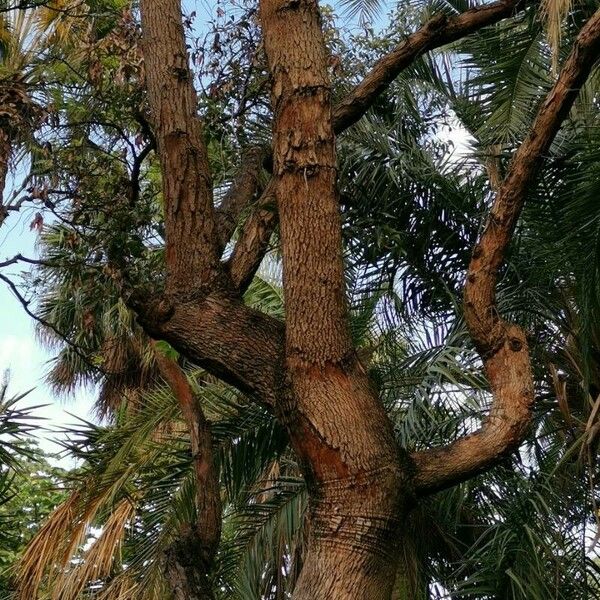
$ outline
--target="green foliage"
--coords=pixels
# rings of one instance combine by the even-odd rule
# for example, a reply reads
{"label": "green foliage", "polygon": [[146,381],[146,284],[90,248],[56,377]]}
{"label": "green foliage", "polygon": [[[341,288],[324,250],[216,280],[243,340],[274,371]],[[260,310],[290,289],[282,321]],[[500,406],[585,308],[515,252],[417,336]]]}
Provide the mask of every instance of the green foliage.
{"label": "green foliage", "polygon": [[[0,446],[0,459],[22,471],[1,471],[0,493],[8,499],[0,515],[18,515],[21,520],[1,561],[11,563],[34,532],[42,550],[28,563],[44,573],[44,584],[65,585],[78,597],[98,597],[129,586],[137,599],[167,598],[162,558],[181,530],[195,523],[195,485],[189,436],[175,398],[159,377],[149,341],[122,296],[160,291],[164,283],[164,230],[160,170],[147,121],[135,22],[128,3],[118,0],[78,3],[77,21],[49,7],[41,39],[44,60],[27,67],[32,93],[46,103],[47,119],[32,145],[27,201],[46,217],[39,243],[43,262],[26,279],[41,324],[39,335],[56,354],[48,378],[61,394],[79,385],[100,384],[102,424],[85,423],[65,433],[65,449],[83,465],[71,478],[68,494],[56,485],[63,473],[42,462],[34,478],[32,458],[13,458],[30,447],[12,441]],[[364,118],[337,141],[350,324],[354,343],[392,421],[399,444],[409,451],[443,445],[473,431],[485,420],[490,404],[488,385],[460,314],[465,268],[495,186],[552,81],[552,54],[536,7],[530,5],[524,14],[413,62],[390,86]],[[531,341],[537,397],[533,426],[519,453],[485,475],[425,501],[412,514],[399,542],[404,592],[415,599],[444,589],[457,598],[524,600],[597,597],[598,568],[588,544],[597,531],[598,395],[600,391],[600,259],[598,73],[594,74],[547,157],[538,182],[528,190],[527,207],[511,247],[497,295],[502,312],[525,327]],[[268,411],[183,360],[167,342],[157,342],[157,351],[183,364],[213,431],[224,508],[223,534],[213,578],[218,597],[249,600],[285,598],[294,589],[306,540],[307,491],[284,430]],[[217,200],[231,182],[238,157],[254,142],[269,142],[268,82],[253,3],[241,2],[228,15],[216,15],[201,36],[190,14],[186,27]],[[381,57],[434,12],[453,14],[476,4],[462,0],[399,4],[385,33],[374,33],[379,2],[350,0],[341,7],[366,27],[359,32],[339,29],[334,10],[325,10],[324,28],[331,50],[335,97],[339,98]],[[285,314],[277,236],[272,250],[244,297],[244,303],[283,321]],[[21,413],[6,400],[0,413],[0,433],[22,435]],[[593,2],[580,2],[571,14],[561,39],[563,54]],[[7,59],[11,29],[0,30],[0,48]],[[121,515],[114,538],[101,535]],[[64,503],[40,529],[40,521],[63,499]],[[449,131],[465,142],[453,147]],[[99,555],[111,557],[98,571]]]}

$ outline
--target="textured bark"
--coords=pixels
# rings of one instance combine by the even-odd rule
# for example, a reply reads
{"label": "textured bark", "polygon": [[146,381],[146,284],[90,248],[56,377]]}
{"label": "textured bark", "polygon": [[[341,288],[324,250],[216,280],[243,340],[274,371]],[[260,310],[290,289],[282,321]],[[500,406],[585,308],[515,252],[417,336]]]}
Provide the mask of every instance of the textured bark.
{"label": "textured bark", "polygon": [[242,162],[237,176],[232,183],[216,212],[216,221],[220,244],[223,248],[230,239],[236,228],[241,214],[250,203],[259,190],[260,174],[267,151],[263,148],[252,148],[247,153]]}
{"label": "textured bark", "polygon": [[[378,61],[361,82],[343,99],[333,108],[333,128],[337,135],[358,121],[399,74],[416,59],[427,52],[457,40],[514,14],[526,3],[522,0],[502,0],[488,5],[474,8],[452,18],[441,15],[437,15],[388,54]],[[241,239],[236,245],[233,255],[229,262],[231,276],[237,289],[242,291],[246,289],[259,266],[267,248],[269,240],[277,222],[277,214],[271,210],[260,208],[265,204],[261,201],[258,208],[249,220]],[[269,193],[262,198],[269,201]],[[270,185],[266,188],[270,193]]]}
{"label": "textured bark", "polygon": [[183,28],[180,0],[141,0],[142,37],[147,89],[153,127],[161,163],[166,236],[167,289],[174,293],[188,293],[190,289],[213,281],[218,274],[220,252],[213,208],[212,184],[201,124],[197,116],[197,99],[190,72]]}
{"label": "textured bark", "polygon": [[[287,429],[308,485],[310,499],[308,548],[294,597],[298,600],[313,598],[389,600],[395,579],[397,533],[412,500],[413,484],[424,494],[456,483],[490,466],[521,441],[528,423],[533,394],[525,333],[500,318],[495,302],[496,275],[536,168],[597,56],[598,16],[585,26],[559,80],[541,110],[530,136],[519,150],[497,195],[490,219],[473,255],[465,295],[465,312],[469,328],[483,360],[494,396],[494,407],[483,430],[446,448],[415,454],[409,464],[395,444],[392,427],[351,345],[345,300],[341,229],[336,182],[335,133],[355,122],[403,67],[417,56],[512,14],[521,3],[505,0],[477,8],[451,19],[437,17],[383,60],[332,115],[328,62],[316,0],[260,0],[260,17],[273,90],[273,178],[247,222],[224,272],[217,259],[223,242],[215,222],[208,170],[183,43],[179,2],[141,0],[149,96],[163,172],[167,234],[167,289],[165,295],[150,301],[131,300],[150,336],[168,341],[187,358],[270,407]],[[240,297],[261,262],[275,223],[275,211],[268,205],[275,196],[282,240],[286,325],[244,306]],[[183,582],[193,541],[185,533],[166,559],[173,582]],[[245,202],[254,183],[248,180],[244,193],[231,202],[233,216]]]}
{"label": "textured bark", "polygon": [[310,490],[310,529],[308,548],[294,598],[355,598],[358,590],[365,599],[389,598],[395,566],[393,543],[403,508],[402,474],[391,425],[353,351],[348,329],[345,299],[341,231],[336,182],[336,162],[331,111],[331,91],[327,71],[327,55],[321,31],[318,8],[315,0],[263,0],[259,7],[266,53],[272,78],[274,183],[277,197],[283,256],[284,295],[286,308],[285,367],[290,388],[284,400],[277,403],[277,415],[287,426],[292,444],[302,465]]}
{"label": "textured bark", "polygon": [[184,356],[193,362],[267,406],[274,406],[280,393],[283,376],[283,352],[284,328],[282,323],[260,312],[245,306],[241,300],[216,289],[213,294],[184,302],[179,299],[172,303],[167,297],[154,301],[130,301],[130,305],[137,311],[140,323],[152,338],[166,340]]}
{"label": "textured bark", "polygon": [[194,525],[198,533],[202,562],[208,569],[212,566],[221,535],[221,505],[218,475],[213,455],[212,433],[199,402],[185,374],[176,361],[156,352],[156,358],[160,372],[176,397],[189,431],[196,482],[196,495],[197,521]]}
{"label": "textured bark", "polygon": [[242,293],[248,288],[268,249],[270,240],[277,221],[276,197],[272,180],[263,192],[255,209],[246,221],[239,239],[228,262],[228,267],[231,279],[235,289]]}
{"label": "textured bark", "polygon": [[172,593],[173,600],[213,600],[214,595],[210,581],[206,576],[206,570],[201,561],[203,548],[198,539],[197,531],[189,527],[181,531],[177,539],[164,553],[163,561],[165,576]]}
{"label": "textured bark", "polygon": [[467,275],[464,298],[464,315],[472,338],[481,356],[493,396],[493,404],[488,419],[480,431],[461,439],[447,447],[416,454],[414,458],[417,467],[416,486],[422,492],[428,492],[455,484],[485,469],[519,445],[530,423],[533,400],[533,382],[526,334],[521,328],[504,320],[500,315],[496,301],[496,288],[499,270],[525,201],[527,190],[536,176],[539,165],[568,114],[579,91],[600,56],[600,9],[581,30],[555,84],[546,97],[527,136],[513,157],[504,180],[498,191],[482,234],[474,249]]}
{"label": "textured bark", "polygon": [[502,0],[473,8],[451,18],[441,14],[435,16],[416,32],[379,60],[365,77],[335,108],[333,117],[336,134],[357,122],[372,105],[377,98],[402,71],[417,58],[427,52],[460,39],[487,26],[494,24],[512,15],[526,3],[522,0]]}

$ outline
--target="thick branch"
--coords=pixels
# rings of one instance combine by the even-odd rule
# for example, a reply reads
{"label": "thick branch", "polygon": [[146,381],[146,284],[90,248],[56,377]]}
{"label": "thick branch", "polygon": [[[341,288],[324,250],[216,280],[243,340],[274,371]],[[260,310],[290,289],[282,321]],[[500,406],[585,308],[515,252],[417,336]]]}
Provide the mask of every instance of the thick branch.
{"label": "thick branch", "polygon": [[267,151],[263,148],[253,148],[247,152],[243,160],[238,174],[223,199],[216,212],[217,228],[221,247],[225,247],[236,228],[241,214],[251,202],[259,190],[260,174]]}
{"label": "thick branch", "polygon": [[273,79],[272,104],[274,111],[273,138],[273,170],[278,207],[283,254],[283,270],[286,311],[286,353],[288,361],[294,356],[307,364],[340,363],[351,353],[351,343],[347,325],[342,252],[341,223],[336,183],[335,141],[331,117],[331,87],[327,70],[327,50],[323,40],[317,3],[313,0],[304,0],[291,4],[281,0],[265,0],[260,3],[260,14],[268,66]]}
{"label": "thick branch", "polygon": [[[501,0],[497,2],[472,9],[452,18],[442,15],[437,15],[388,54],[379,60],[365,77],[333,110],[333,128],[337,135],[358,121],[395,78],[417,58],[429,51],[455,41],[512,15],[523,4],[523,0]],[[238,289],[245,289],[263,257],[272,231],[276,223],[277,215],[271,211],[266,212],[259,209],[246,225],[246,231],[237,245],[230,263],[231,273]]]}
{"label": "thick branch", "polygon": [[162,171],[166,239],[167,289],[172,292],[187,291],[192,287],[211,282],[218,273],[220,252],[213,211],[212,181],[200,122],[197,116],[197,99],[190,70],[183,27],[180,0],[141,0],[142,40],[149,103]]}
{"label": "thick branch", "polygon": [[335,132],[339,133],[356,123],[395,78],[418,57],[433,49],[446,45],[510,16],[523,4],[523,0],[502,0],[489,4],[485,4],[469,10],[455,17],[450,18],[445,15],[436,15],[421,28],[410,36],[393,50],[378,61],[365,77],[334,109],[333,118]]}
{"label": "thick branch", "polygon": [[242,293],[248,288],[268,249],[270,240],[277,221],[276,201],[273,181],[271,181],[261,196],[253,212],[247,219],[239,239],[228,262],[231,279],[236,290]]}
{"label": "thick branch", "polygon": [[513,157],[506,176],[497,194],[484,230],[473,252],[467,275],[464,300],[465,318],[472,338],[482,358],[493,396],[491,412],[481,430],[446,447],[418,453],[413,456],[416,467],[415,485],[421,493],[434,491],[452,485],[488,468],[506,454],[516,449],[521,442],[530,423],[533,400],[533,385],[528,348],[525,333],[521,328],[503,320],[499,314],[495,296],[498,273],[525,201],[527,191],[536,176],[540,163],[568,114],[579,91],[600,55],[600,9],[586,24],[579,34],[557,81],[545,99],[527,136]]}
{"label": "thick branch", "polygon": [[146,299],[138,300],[132,297],[129,302],[138,315],[140,323],[152,338],[165,340],[191,361],[267,406],[273,406],[280,392],[283,374],[282,357],[284,334],[284,328],[282,323],[244,305],[242,301],[227,294],[216,291],[210,295],[185,302],[179,300],[172,304],[164,298],[153,302]]}

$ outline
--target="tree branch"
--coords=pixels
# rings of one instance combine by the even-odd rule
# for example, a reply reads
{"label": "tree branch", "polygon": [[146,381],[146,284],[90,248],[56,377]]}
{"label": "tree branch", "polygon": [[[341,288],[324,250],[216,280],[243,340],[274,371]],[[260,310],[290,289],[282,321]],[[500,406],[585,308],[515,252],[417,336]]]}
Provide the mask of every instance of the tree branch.
{"label": "tree branch", "polygon": [[429,51],[455,41],[512,15],[524,4],[523,0],[501,0],[496,2],[479,6],[454,17],[448,17],[442,14],[434,16],[425,25],[377,62],[360,83],[334,108],[333,115],[334,131],[338,134],[357,122],[372,105],[379,96],[399,74],[417,58]]}
{"label": "tree branch", "polygon": [[445,447],[414,453],[413,458],[416,467],[415,486],[420,493],[432,492],[455,484],[489,468],[505,455],[515,450],[521,442],[530,423],[534,393],[529,354],[525,333],[521,328],[502,319],[496,301],[496,289],[498,273],[525,201],[528,188],[533,183],[540,164],[572,106],[577,95],[600,55],[600,9],[581,30],[555,84],[546,97],[526,138],[514,155],[505,178],[498,191],[483,232],[474,249],[467,275],[464,297],[464,314],[471,336],[482,359],[493,396],[493,403],[487,420],[480,430]]}
{"label": "tree branch", "polygon": [[270,240],[277,221],[277,215],[276,200],[273,179],[267,186],[257,203],[256,207],[246,221],[240,237],[227,264],[234,287],[239,293],[243,293],[248,288],[268,249]]}
{"label": "tree branch", "polygon": [[[411,35],[391,52],[379,60],[365,77],[333,110],[333,128],[337,135],[358,121],[395,78],[417,58],[426,52],[457,40],[512,15],[524,4],[523,0],[501,0],[494,3],[471,9],[455,17],[450,18],[444,15],[436,15],[415,33]],[[237,243],[229,263],[230,270],[237,289],[245,290],[250,282],[264,255],[272,232],[276,224],[277,216],[275,212],[261,210],[259,201],[258,211],[248,221],[241,239]]]}
{"label": "tree branch", "polygon": [[227,244],[236,228],[241,214],[250,203],[259,190],[260,175],[264,160],[267,154],[266,148],[256,147],[249,150],[243,159],[238,174],[225,195],[216,212],[216,219],[219,238],[222,249]]}
{"label": "tree branch", "polygon": [[197,116],[197,98],[190,69],[183,26],[180,0],[142,0],[140,4],[142,27],[142,45],[144,56],[148,98],[162,171],[166,240],[167,291],[177,293],[188,293],[196,287],[209,284],[220,274],[220,254],[213,207],[212,180],[200,121]]}
{"label": "tree branch", "polygon": [[151,338],[168,342],[189,360],[268,407],[274,407],[281,390],[283,374],[284,325],[279,321],[244,305],[242,301],[218,290],[202,298],[195,298],[187,302],[178,301],[171,303],[169,296],[154,299],[130,297],[127,303],[137,312],[139,322]]}
{"label": "tree branch", "polygon": [[[196,482],[196,522],[189,524],[191,531],[176,541],[184,547],[173,549],[179,567],[185,570],[188,577],[194,579],[206,593],[203,597],[213,597],[209,580],[221,535],[221,502],[218,473],[213,455],[212,435],[198,398],[194,392],[184,372],[176,361],[162,353],[153,341],[154,352],[160,373],[171,389],[177,400],[189,430]],[[192,590],[194,594],[199,590]],[[189,564],[192,568],[186,569]]]}

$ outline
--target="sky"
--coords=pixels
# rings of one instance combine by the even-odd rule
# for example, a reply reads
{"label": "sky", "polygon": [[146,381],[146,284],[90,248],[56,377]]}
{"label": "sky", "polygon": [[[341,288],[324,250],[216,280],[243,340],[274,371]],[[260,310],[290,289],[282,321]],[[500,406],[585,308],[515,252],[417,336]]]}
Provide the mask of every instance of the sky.
{"label": "sky", "polygon": [[[44,375],[47,369],[47,363],[53,357],[37,341],[34,330],[34,323],[6,285],[0,281],[0,355],[0,375],[7,374],[9,385],[9,398],[32,390],[20,403],[21,407],[46,405],[35,410],[33,414],[44,419],[37,424],[36,436],[45,452],[57,453],[61,448],[51,440],[57,436],[55,430],[60,427],[78,422],[76,418],[91,419],[90,411],[93,403],[93,392],[89,390],[79,390],[71,397],[55,397],[44,381]],[[35,213],[32,208],[18,214],[12,213],[0,229],[0,262],[20,253],[27,257],[35,257],[37,232],[30,231],[29,225]],[[21,266],[11,269],[3,269],[3,274],[10,275],[23,271],[26,267]],[[7,183],[5,195],[8,198],[14,183],[12,178]],[[60,464],[64,465],[70,461],[62,460]]]}

